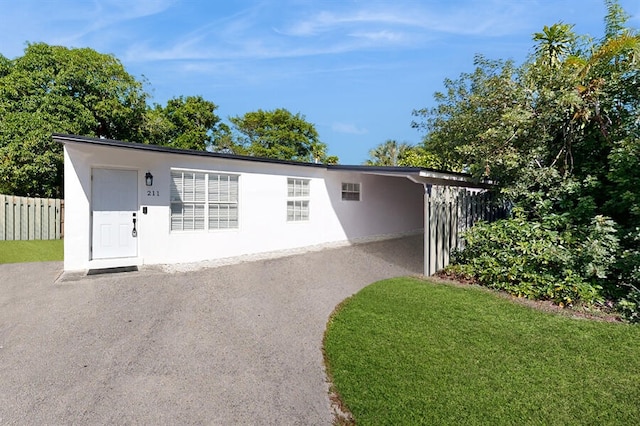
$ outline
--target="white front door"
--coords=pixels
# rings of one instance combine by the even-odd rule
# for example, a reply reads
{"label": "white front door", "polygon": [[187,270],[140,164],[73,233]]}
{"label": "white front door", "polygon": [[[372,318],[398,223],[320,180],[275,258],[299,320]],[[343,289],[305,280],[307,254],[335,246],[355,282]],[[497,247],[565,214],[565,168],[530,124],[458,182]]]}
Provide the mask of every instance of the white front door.
{"label": "white front door", "polygon": [[138,182],[136,170],[92,169],[92,259],[99,259],[133,257],[137,256],[138,200],[137,190]]}

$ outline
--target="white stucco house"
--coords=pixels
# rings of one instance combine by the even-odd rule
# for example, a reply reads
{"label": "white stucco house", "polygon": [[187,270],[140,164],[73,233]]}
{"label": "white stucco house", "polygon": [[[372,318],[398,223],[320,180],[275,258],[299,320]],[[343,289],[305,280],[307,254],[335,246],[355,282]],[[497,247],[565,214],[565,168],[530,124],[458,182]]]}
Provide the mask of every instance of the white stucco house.
{"label": "white stucco house", "polygon": [[271,253],[396,237],[424,231],[424,195],[429,185],[468,186],[469,176],[417,168],[311,164],[179,149],[104,139],[55,134],[52,138],[64,146],[65,236],[64,241],[64,271],[93,270],[146,265],[188,263]]}

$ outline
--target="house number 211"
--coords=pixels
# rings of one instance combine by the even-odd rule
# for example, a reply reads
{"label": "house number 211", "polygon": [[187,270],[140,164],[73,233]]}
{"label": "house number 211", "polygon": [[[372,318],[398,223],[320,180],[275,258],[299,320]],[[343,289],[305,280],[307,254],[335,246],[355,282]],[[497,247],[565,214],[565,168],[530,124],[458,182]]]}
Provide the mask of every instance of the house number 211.
{"label": "house number 211", "polygon": [[154,190],[147,190],[147,196],[160,196],[160,191]]}

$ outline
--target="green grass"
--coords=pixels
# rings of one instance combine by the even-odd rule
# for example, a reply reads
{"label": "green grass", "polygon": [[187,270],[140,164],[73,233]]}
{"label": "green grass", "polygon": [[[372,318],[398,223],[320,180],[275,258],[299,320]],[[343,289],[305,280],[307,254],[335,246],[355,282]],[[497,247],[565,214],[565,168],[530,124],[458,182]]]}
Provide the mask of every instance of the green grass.
{"label": "green grass", "polygon": [[599,322],[547,313],[520,305],[479,288],[437,284],[413,278],[398,278],[372,284],[344,303],[329,321],[325,337],[325,352],[328,372],[343,403],[352,413],[358,425],[420,425],[449,424],[454,425],[499,424],[581,425],[586,424],[636,424],[640,418],[640,327],[626,324]]}
{"label": "green grass", "polygon": [[48,261],[59,261],[63,260],[63,240],[20,240],[18,241],[0,241],[0,264],[7,263],[35,262]]}

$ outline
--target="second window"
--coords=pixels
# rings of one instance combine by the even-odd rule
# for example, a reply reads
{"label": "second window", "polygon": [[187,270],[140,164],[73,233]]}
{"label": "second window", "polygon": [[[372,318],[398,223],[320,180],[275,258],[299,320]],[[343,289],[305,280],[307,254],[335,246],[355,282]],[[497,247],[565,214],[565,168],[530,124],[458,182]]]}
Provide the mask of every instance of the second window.
{"label": "second window", "polygon": [[287,221],[309,221],[309,204],[310,190],[309,188],[310,180],[308,179],[288,178],[287,183]]}

